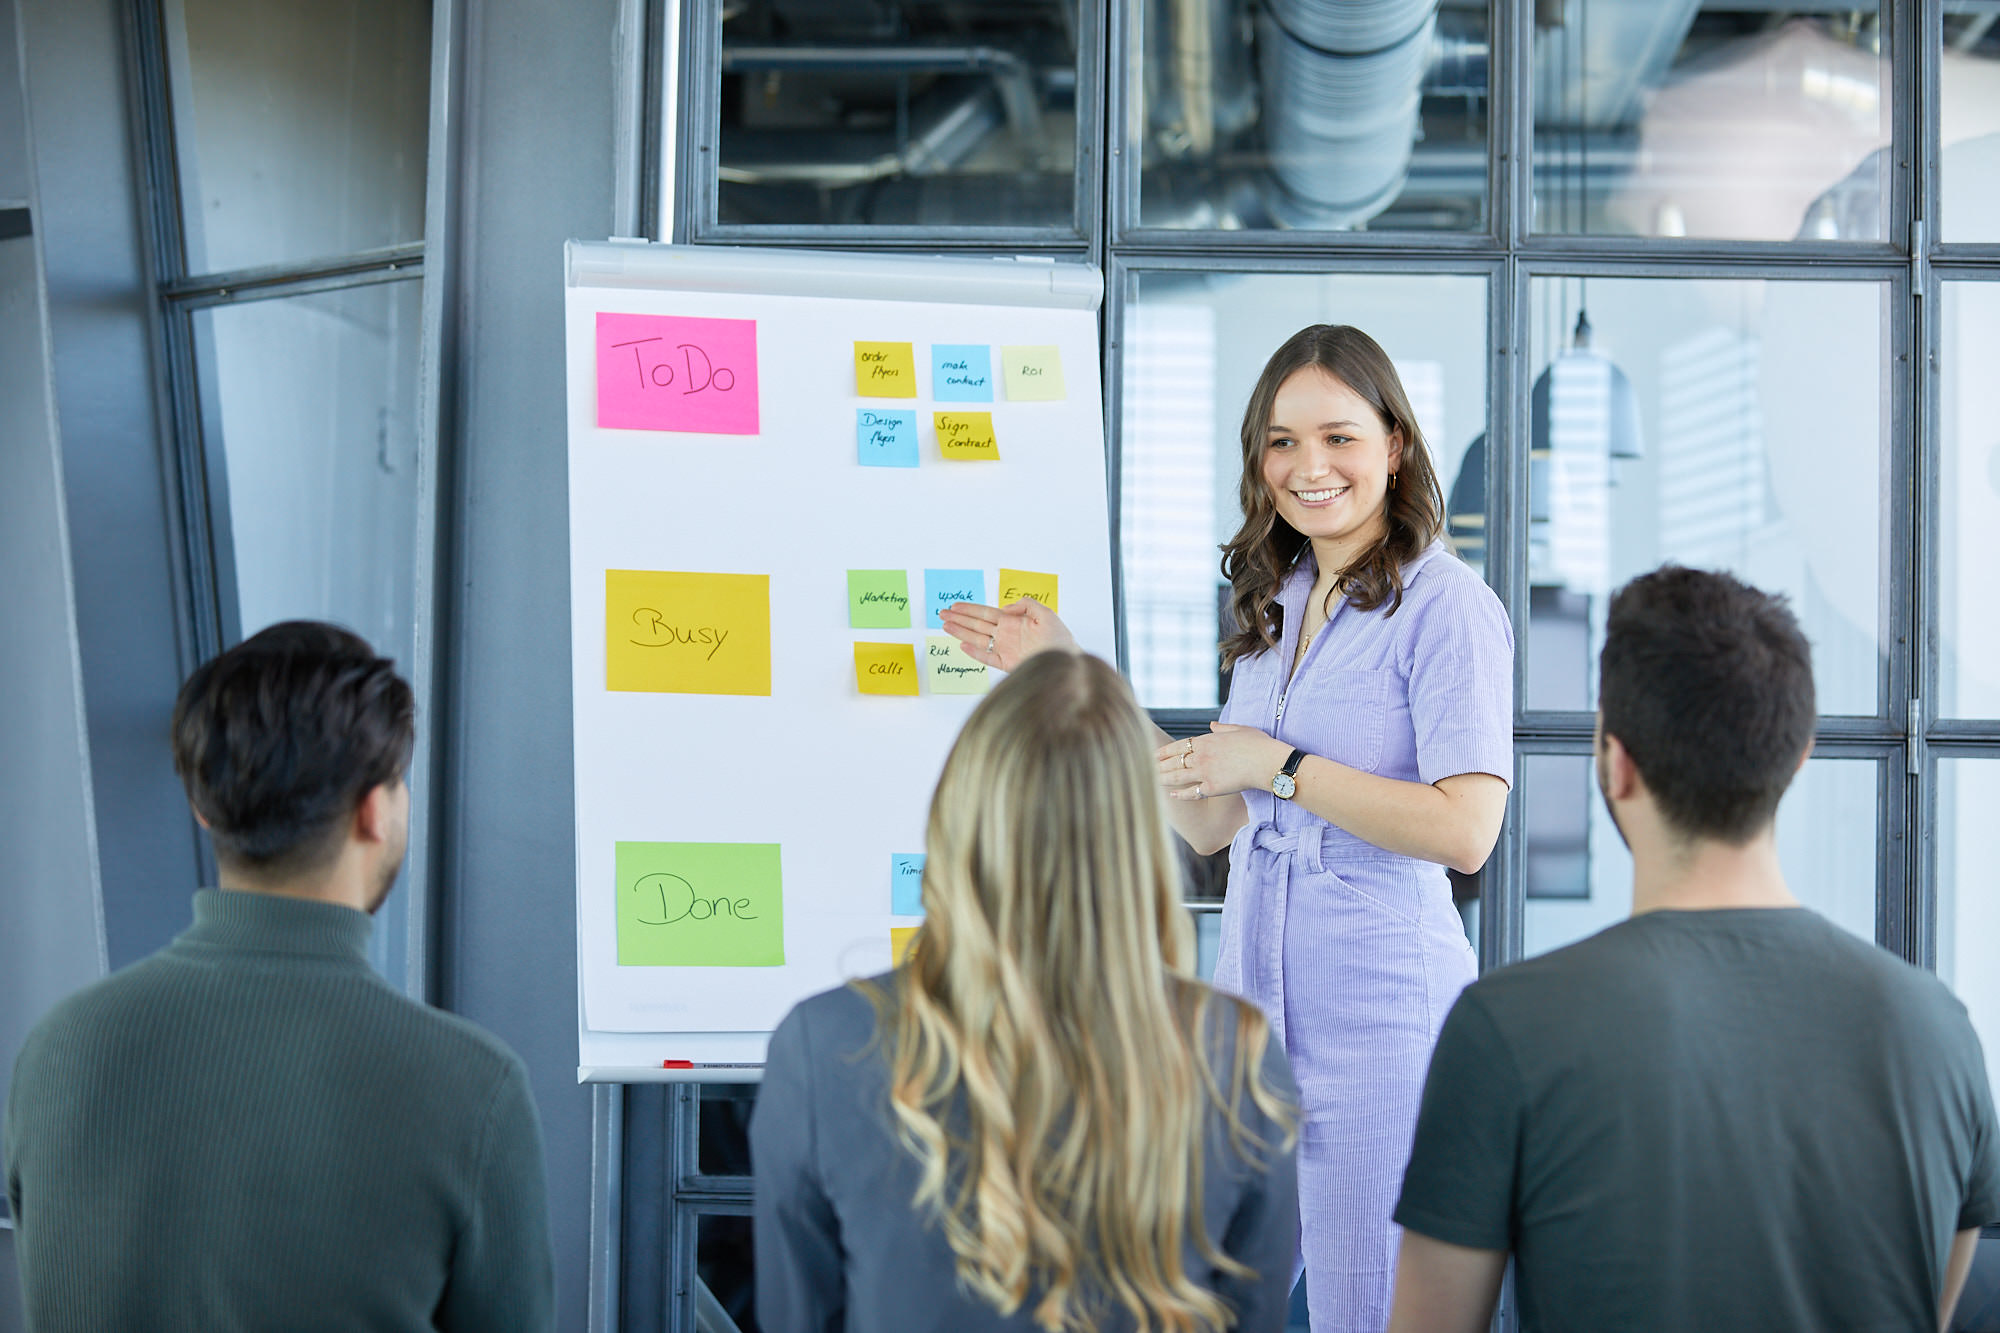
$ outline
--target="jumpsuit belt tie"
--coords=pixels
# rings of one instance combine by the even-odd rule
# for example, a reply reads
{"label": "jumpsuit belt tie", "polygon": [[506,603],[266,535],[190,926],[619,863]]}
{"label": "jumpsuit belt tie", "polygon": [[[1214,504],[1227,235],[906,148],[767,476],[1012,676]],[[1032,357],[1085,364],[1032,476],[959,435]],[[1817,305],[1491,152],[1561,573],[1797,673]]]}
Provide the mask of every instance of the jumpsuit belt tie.
{"label": "jumpsuit belt tie", "polygon": [[1281,1045],[1285,1042],[1286,1026],[1283,957],[1290,884],[1295,867],[1309,874],[1323,873],[1322,840],[1326,824],[1314,819],[1295,831],[1282,833],[1271,823],[1257,825],[1249,840],[1249,860],[1264,862],[1252,871],[1252,879],[1269,885],[1268,897],[1259,909],[1263,927],[1255,932],[1255,948],[1244,951],[1244,993],[1264,1010]]}

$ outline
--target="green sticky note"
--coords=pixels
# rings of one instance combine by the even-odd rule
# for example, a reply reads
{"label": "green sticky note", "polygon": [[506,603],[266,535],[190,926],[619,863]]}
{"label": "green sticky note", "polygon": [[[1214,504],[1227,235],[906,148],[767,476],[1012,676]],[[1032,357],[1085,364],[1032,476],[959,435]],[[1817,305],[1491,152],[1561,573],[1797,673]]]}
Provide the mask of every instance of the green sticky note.
{"label": "green sticky note", "polygon": [[1064,399],[1065,393],[1059,347],[1049,345],[1035,346],[1002,346],[1003,380],[1006,398],[1010,401],[1058,401]]}
{"label": "green sticky note", "polygon": [[910,596],[906,570],[892,570],[849,570],[847,574],[850,626],[856,628],[910,628]]}
{"label": "green sticky note", "polygon": [[617,951],[619,966],[779,966],[785,963],[779,844],[619,842],[615,846]]}

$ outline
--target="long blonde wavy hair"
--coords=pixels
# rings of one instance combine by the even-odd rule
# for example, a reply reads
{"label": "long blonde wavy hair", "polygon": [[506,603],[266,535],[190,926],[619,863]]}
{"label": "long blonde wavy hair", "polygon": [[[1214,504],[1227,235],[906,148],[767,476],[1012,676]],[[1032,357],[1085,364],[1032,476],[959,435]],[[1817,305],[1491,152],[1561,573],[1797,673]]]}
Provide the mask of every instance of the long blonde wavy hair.
{"label": "long blonde wavy hair", "polygon": [[[1296,1110],[1260,1076],[1270,1029],[1259,1010],[1193,981],[1194,942],[1155,772],[1152,737],[1127,686],[1107,664],[1083,654],[1050,651],[1028,659],[979,705],[948,756],[931,808],[922,895],[927,916],[892,995],[871,986],[891,1068],[890,1099],[900,1139],[922,1168],[914,1204],[939,1216],[964,1288],[1008,1315],[1031,1299],[1034,1324],[1049,1331],[1092,1330],[1105,1310],[1121,1306],[1141,1330],[1202,1333],[1231,1327],[1235,1312],[1187,1274],[1185,1247],[1232,1275],[1251,1271],[1219,1250],[1203,1226],[1204,1147],[1210,1114],[1220,1115],[1233,1148],[1260,1169],[1267,1154],[1291,1146]],[[1245,1096],[1282,1129],[1282,1145],[1253,1133],[1241,1117]],[[1235,1029],[1228,1069],[1211,1066],[1230,1025]]]}

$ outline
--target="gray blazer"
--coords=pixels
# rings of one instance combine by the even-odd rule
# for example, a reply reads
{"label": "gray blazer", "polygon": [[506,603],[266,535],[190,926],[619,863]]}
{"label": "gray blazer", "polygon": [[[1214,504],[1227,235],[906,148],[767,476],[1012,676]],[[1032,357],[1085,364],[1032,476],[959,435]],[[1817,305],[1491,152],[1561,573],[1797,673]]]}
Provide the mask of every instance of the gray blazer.
{"label": "gray blazer", "polygon": [[[768,1333],[851,1330],[855,1333],[1029,1333],[1033,1298],[1006,1318],[957,1286],[954,1255],[935,1221],[912,1207],[919,1173],[915,1158],[895,1140],[887,1094],[888,1062],[876,1039],[875,1009],[866,997],[847,986],[811,997],[794,1008],[773,1035],[750,1133],[754,1167],[757,1322]],[[1247,1333],[1282,1329],[1298,1243],[1297,1184],[1293,1152],[1274,1149],[1256,1170],[1230,1146],[1218,1116],[1211,1125],[1205,1163],[1202,1225],[1220,1250],[1255,1269],[1255,1279],[1227,1277],[1188,1247],[1187,1272],[1229,1302]],[[1267,1082],[1295,1099],[1296,1091],[1282,1047],[1273,1040],[1262,1068]],[[1275,1146],[1279,1132],[1246,1100],[1242,1111],[1247,1128]],[[1234,1024],[1218,1024],[1216,1069],[1230,1068]],[[1099,1328],[1112,1333],[1130,1326],[1115,1307]],[[887,988],[897,984],[897,972],[875,979]]]}

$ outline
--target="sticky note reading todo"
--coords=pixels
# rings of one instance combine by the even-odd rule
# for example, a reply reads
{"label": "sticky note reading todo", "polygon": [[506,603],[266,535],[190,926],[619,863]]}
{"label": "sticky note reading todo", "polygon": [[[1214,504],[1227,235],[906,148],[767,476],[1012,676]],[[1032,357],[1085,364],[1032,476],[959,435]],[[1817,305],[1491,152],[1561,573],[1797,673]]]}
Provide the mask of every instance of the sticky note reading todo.
{"label": "sticky note reading todo", "polygon": [[925,675],[933,694],[983,694],[991,687],[986,665],[975,660],[963,650],[959,640],[949,635],[932,635],[927,637],[926,646]]}
{"label": "sticky note reading todo", "polygon": [[854,646],[856,682],[859,693],[875,695],[916,696],[920,693],[914,647],[907,643],[876,643],[856,642]]}
{"label": "sticky note reading todo", "polygon": [[910,951],[922,927],[892,927],[889,931],[893,966],[900,966],[909,961]]}
{"label": "sticky note reading todo", "polygon": [[850,626],[858,628],[910,628],[910,596],[906,571],[899,570],[849,570],[847,574]]}
{"label": "sticky note reading todo", "polygon": [[1000,456],[990,412],[937,412],[932,415],[942,456],[948,459],[971,460],[998,460]]}
{"label": "sticky note reading todo", "polygon": [[913,468],[919,466],[919,450],[915,411],[867,409],[857,411],[857,457],[861,466]]}
{"label": "sticky note reading todo", "polygon": [[992,402],[993,394],[990,347],[983,345],[933,345],[932,398],[940,402]]}
{"label": "sticky note reading todo", "polygon": [[925,858],[924,854],[893,854],[891,858],[891,913],[900,916],[922,916],[924,912],[921,898],[922,880]]}
{"label": "sticky note reading todo", "polygon": [[857,395],[865,397],[916,398],[917,390],[913,345],[907,342],[869,342],[855,341],[854,348]]}
{"label": "sticky note reading todo", "polygon": [[752,435],[759,434],[756,322],[752,320],[628,314],[601,312],[596,315],[597,418],[598,427],[677,432]]}
{"label": "sticky note reading todo", "polygon": [[1022,597],[1032,597],[1049,610],[1059,612],[1058,599],[1058,575],[1002,568],[999,572],[1000,606],[1005,607]]}
{"label": "sticky note reading todo", "polygon": [[619,842],[615,846],[617,962],[621,966],[703,966],[748,967],[781,966],[785,961],[779,844]]}
{"label": "sticky note reading todo", "polygon": [[962,601],[985,603],[984,573],[980,570],[938,570],[926,569],[925,574],[925,595],[926,627],[933,629],[944,628],[939,613],[947,606]]}
{"label": "sticky note reading todo", "polygon": [[1065,393],[1059,348],[1053,346],[1006,346],[1001,349],[1006,398],[1011,401],[1056,401],[1064,399]]}
{"label": "sticky note reading todo", "polygon": [[606,570],[607,690],[618,691],[753,695],[771,694],[771,644],[768,575],[619,570]]}

